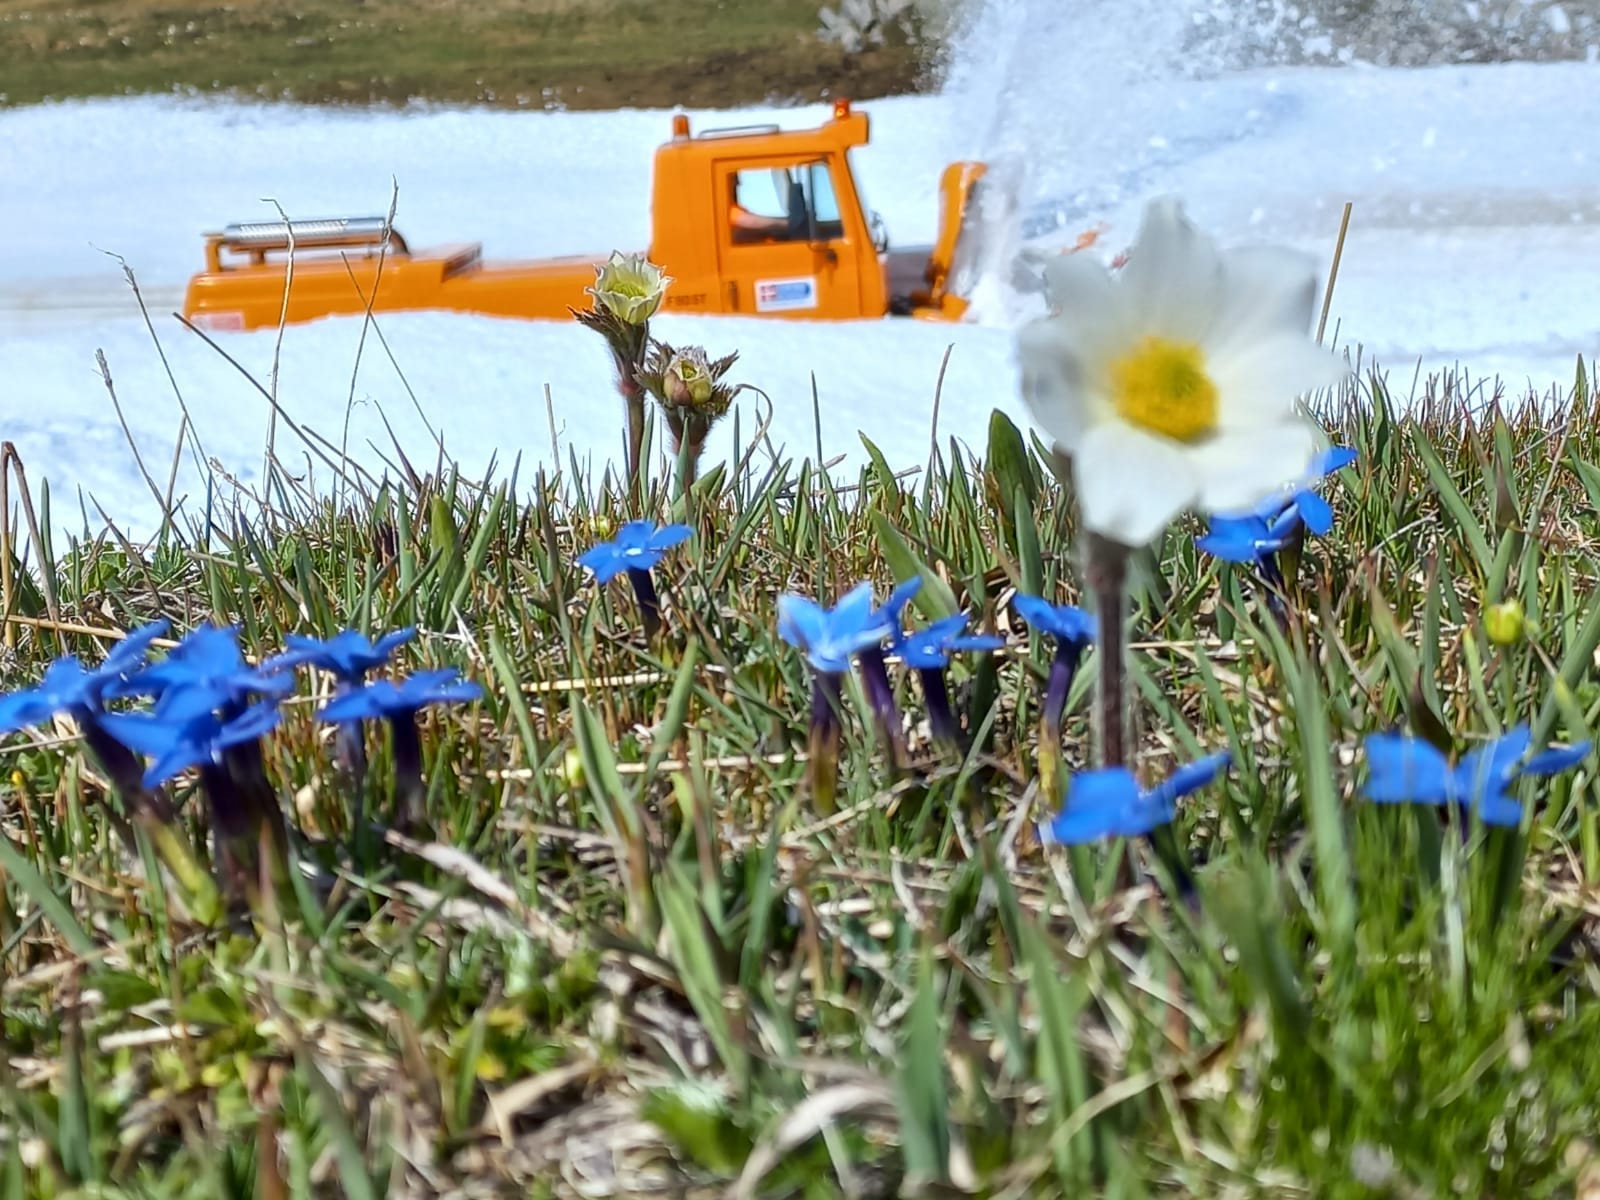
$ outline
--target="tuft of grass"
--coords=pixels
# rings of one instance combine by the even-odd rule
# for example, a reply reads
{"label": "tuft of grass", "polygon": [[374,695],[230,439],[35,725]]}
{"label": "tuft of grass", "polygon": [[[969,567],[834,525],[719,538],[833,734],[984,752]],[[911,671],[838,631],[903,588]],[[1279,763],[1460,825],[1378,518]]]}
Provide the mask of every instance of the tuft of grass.
{"label": "tuft of grass", "polygon": [[104,95],[193,92],[318,103],[404,104],[414,100],[521,108],[603,109],[812,101],[840,94],[870,98],[915,90],[932,64],[921,48],[899,41],[851,55],[818,39],[819,0],[775,0],[730,4],[715,0],[528,0],[466,4],[453,0],[406,3],[396,0],[251,0],[217,7],[160,0],[0,0],[0,105]]}
{"label": "tuft of grass", "polygon": [[[149,859],[126,855],[68,730],[7,740],[0,897],[0,1175],[9,1196],[582,1195],[882,1196],[951,1189],[983,1195],[1562,1196],[1595,1179],[1600,980],[1593,898],[1600,870],[1593,767],[1533,787],[1525,839],[1462,829],[1431,812],[1356,803],[1361,736],[1425,717],[1463,745],[1529,720],[1542,741],[1592,738],[1600,718],[1594,585],[1600,577],[1600,394],[1581,376],[1565,412],[1435,394],[1403,420],[1379,377],[1368,376],[1356,401],[1323,417],[1361,456],[1334,484],[1335,532],[1307,546],[1286,631],[1255,605],[1253,588],[1175,528],[1146,557],[1132,612],[1141,773],[1153,780],[1201,750],[1232,749],[1234,773],[1184,804],[1175,831],[1195,865],[1199,904],[1169,904],[1142,849],[1119,843],[1063,857],[1023,832],[1054,804],[1033,781],[1038,693],[1048,661],[1008,608],[1020,586],[1075,601],[1074,510],[1041,446],[997,416],[981,457],[953,443],[907,475],[870,450],[859,474],[759,454],[711,469],[685,493],[659,483],[643,511],[696,526],[697,542],[658,568],[667,632],[647,644],[622,585],[596,590],[573,561],[638,511],[584,466],[479,484],[447,467],[345,479],[337,505],[277,471],[267,511],[171,522],[143,549],[107,535],[16,563],[5,686],[28,684],[62,648],[96,657],[113,630],[150,620],[241,622],[249,650],[271,654],[289,633],[421,626],[400,666],[459,665],[489,691],[477,710],[430,714],[424,736],[431,844],[393,834],[353,855],[347,796],[306,694],[265,747],[314,901],[274,938],[200,927],[175,906]],[[910,767],[891,772],[849,686],[836,815],[818,817],[804,795],[808,676],[773,628],[776,597],[872,580],[882,589],[917,571],[925,620],[957,607],[1010,639],[1005,654],[956,668],[951,691],[976,737],[968,758],[943,758],[913,724]],[[1508,596],[1524,605],[1528,635],[1508,646],[1483,636],[1484,608]],[[1086,686],[1067,704],[1066,763],[1087,759]],[[920,715],[915,682],[897,677],[902,706]]]}

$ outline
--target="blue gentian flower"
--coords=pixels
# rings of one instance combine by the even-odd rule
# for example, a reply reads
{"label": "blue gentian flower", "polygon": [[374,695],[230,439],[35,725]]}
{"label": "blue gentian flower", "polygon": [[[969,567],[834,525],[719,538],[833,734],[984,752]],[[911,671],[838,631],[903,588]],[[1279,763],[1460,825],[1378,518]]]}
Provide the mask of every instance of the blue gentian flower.
{"label": "blue gentian flower", "polygon": [[647,639],[654,639],[660,629],[660,603],[651,572],[668,550],[692,536],[692,527],[679,524],[658,528],[650,522],[640,520],[625,524],[614,541],[599,543],[579,557],[579,563],[591,571],[602,586],[625,571],[633,588]]}
{"label": "blue gentian flower", "polygon": [[1089,646],[1098,635],[1098,623],[1093,615],[1080,608],[1070,605],[1055,605],[1038,596],[1018,594],[1013,597],[1013,606],[1026,623],[1037,632],[1050,635],[1056,639],[1059,645],[1064,644],[1076,647],[1080,653]]}
{"label": "blue gentian flower", "polygon": [[1531,732],[1524,724],[1466,754],[1454,765],[1437,747],[1420,739],[1392,733],[1369,735],[1363,742],[1370,774],[1361,791],[1371,802],[1386,804],[1408,803],[1457,806],[1478,812],[1485,824],[1507,826],[1521,824],[1522,807],[1508,792],[1522,775],[1549,776],[1574,767],[1590,752],[1589,743],[1550,748],[1528,758]]}
{"label": "blue gentian flower", "polygon": [[1269,520],[1260,516],[1228,517],[1214,517],[1210,519],[1208,532],[1196,539],[1196,546],[1204,552],[1228,562],[1254,564],[1270,572],[1276,555],[1290,544],[1295,533],[1306,523],[1292,500],[1288,507]]}
{"label": "blue gentian flower", "polygon": [[[286,638],[288,650],[265,663],[263,669],[276,670],[307,664],[330,673],[337,682],[336,695],[342,695],[365,682],[369,673],[389,662],[395,650],[416,636],[416,627],[407,627],[381,636],[375,644],[364,634],[352,629],[343,630],[325,640],[291,634]],[[362,728],[360,722],[341,722],[336,733],[336,760],[350,775],[355,796],[356,824],[360,825],[361,798],[368,764]]]}
{"label": "blue gentian flower", "polygon": [[578,562],[593,573],[598,583],[605,584],[624,571],[651,571],[661,560],[667,551],[692,536],[694,530],[688,525],[676,524],[659,528],[650,521],[639,520],[627,523],[621,528],[613,541],[599,543],[579,557]]}
{"label": "blue gentian flower", "polygon": [[1069,782],[1064,810],[1039,830],[1042,842],[1073,846],[1112,837],[1133,837],[1146,835],[1174,820],[1177,800],[1210,784],[1231,766],[1231,753],[1222,752],[1180,767],[1166,780],[1146,793],[1126,767],[1112,767],[1075,774]]}
{"label": "blue gentian flower", "polygon": [[349,690],[331,700],[318,714],[321,720],[343,724],[379,719],[387,720],[391,731],[395,784],[395,824],[404,831],[421,822],[425,795],[421,742],[416,715],[422,708],[438,704],[471,702],[482,698],[483,688],[474,682],[460,680],[460,671],[450,668],[418,672],[398,682],[382,679]]}
{"label": "blue gentian flower", "polygon": [[0,697],[0,734],[8,734],[46,722],[59,713],[70,713],[98,708],[101,692],[110,681],[86,670],[77,656],[63,656],[50,664],[37,686]]}
{"label": "blue gentian flower", "polygon": [[889,619],[898,625],[898,615],[885,612],[896,601],[893,595],[885,609],[874,609],[872,585],[864,581],[851,590],[830,611],[807,597],[785,593],[777,601],[777,626],[781,639],[801,650],[812,669],[813,679],[807,772],[813,797],[821,813],[831,814],[834,803],[841,729],[838,715],[843,679],[856,655],[862,656],[864,677],[878,730],[896,764],[903,750],[899,716],[880,650],[890,631]]}
{"label": "blue gentian flower", "polygon": [[[877,641],[860,649],[858,658],[867,695],[882,742],[892,762],[898,767],[905,759],[904,723],[897,703],[882,644]],[[874,608],[871,619],[879,624],[892,646],[898,646],[904,636],[903,621],[905,607],[921,588],[923,579],[919,574],[897,585],[881,608]]]}
{"label": "blue gentian flower", "polygon": [[100,673],[108,677],[128,675],[144,667],[151,643],[168,631],[171,622],[162,618],[131,631],[108,652],[99,669]]}
{"label": "blue gentian flower", "polygon": [[[1248,512],[1213,515],[1206,534],[1196,539],[1197,548],[1227,562],[1255,564],[1270,587],[1277,588],[1284,582],[1277,555],[1292,544],[1303,530],[1320,537],[1329,533],[1335,520],[1330,503],[1309,486],[1299,486],[1270,496]],[[1320,480],[1351,464],[1359,455],[1349,447],[1334,446],[1321,453],[1313,463],[1309,477]],[[1273,607],[1280,617],[1284,616],[1276,602]]]}
{"label": "blue gentian flower", "polygon": [[883,605],[874,611],[874,615],[883,625],[887,631],[892,645],[898,646],[903,636],[904,610],[921,589],[923,582],[921,575],[916,575],[896,585]]}
{"label": "blue gentian flower", "polygon": [[278,726],[282,715],[277,705],[269,701],[249,706],[230,720],[219,717],[213,706],[185,701],[150,713],[112,713],[103,718],[108,732],[129,749],[154,760],[144,774],[144,786],[154,788],[192,766],[209,767],[219,764],[224,751],[255,741]]}
{"label": "blue gentian flower", "polygon": [[908,668],[919,670],[938,670],[948,666],[951,655],[963,651],[983,651],[1004,648],[1004,639],[989,635],[966,636],[965,631],[969,619],[961,614],[938,621],[923,629],[904,636],[898,642],[896,652]]}
{"label": "blue gentian flower", "polygon": [[143,795],[142,766],[126,748],[106,734],[102,722],[104,700],[125,685],[128,674],[141,668],[151,642],[167,630],[167,621],[158,620],[131,632],[109,652],[99,667],[87,670],[76,656],[62,656],[48,667],[38,686],[0,698],[0,735],[39,725],[61,712],[70,716],[79,728],[90,751],[129,809],[145,808],[160,818],[167,811],[158,798]]}
{"label": "blue gentian flower", "polygon": [[292,678],[250,666],[239,651],[237,626],[221,627],[204,624],[191,632],[161,660],[132,675],[108,691],[115,696],[162,695],[172,688],[199,688],[221,693],[234,705],[241,705],[254,695],[282,698],[294,689]]}
{"label": "blue gentian flower", "polygon": [[873,608],[873,595],[870,583],[863,582],[846,594],[832,610],[825,609],[812,600],[795,594],[781,595],[777,603],[778,631],[783,640],[800,649],[814,670],[825,675],[843,675],[849,671],[852,659],[864,649],[881,645],[887,632],[881,613]]}
{"label": "blue gentian flower", "polygon": [[1067,698],[1084,652],[1100,633],[1096,616],[1074,606],[1053,604],[1041,597],[1019,593],[1013,597],[1012,607],[1035,632],[1053,637],[1056,644],[1040,714],[1038,761],[1042,787],[1048,795],[1056,793],[1060,763],[1061,725]]}
{"label": "blue gentian flower", "polygon": [[1589,756],[1592,745],[1586,741],[1568,746],[1550,747],[1532,756],[1522,764],[1518,774],[1539,777],[1547,777],[1562,773],[1576,766]]}
{"label": "blue gentian flower", "polygon": [[374,681],[331,700],[318,714],[321,720],[335,722],[412,716],[421,709],[434,704],[470,702],[480,699],[483,694],[482,686],[470,681],[458,682],[461,673],[456,669],[448,668],[418,672],[396,683],[388,679]]}
{"label": "blue gentian flower", "polygon": [[82,724],[82,713],[99,712],[107,691],[122,683],[126,675],[142,666],[150,643],[167,629],[167,621],[157,621],[132,632],[111,650],[98,668],[86,669],[75,655],[64,656],[51,663],[37,686],[0,697],[0,736],[43,723],[59,713],[66,713]]}
{"label": "blue gentian flower", "polygon": [[388,663],[396,649],[413,638],[417,632],[413,626],[382,635],[375,644],[365,634],[352,629],[342,630],[326,640],[293,634],[286,635],[287,650],[262,664],[265,671],[309,665],[328,672],[342,683],[361,683],[369,672]]}
{"label": "blue gentian flower", "polygon": [[982,651],[1000,649],[1005,644],[1003,639],[989,635],[969,636],[965,634],[969,619],[959,613],[899,639],[896,652],[907,667],[918,672],[928,709],[930,729],[935,739],[959,747],[961,743],[961,728],[950,703],[944,672],[953,654],[962,651]]}
{"label": "blue gentian flower", "polygon": [[[1308,530],[1318,536],[1324,536],[1333,526],[1333,513],[1329,502],[1305,483],[1268,498],[1254,508],[1250,514],[1270,520],[1290,508],[1295,509]],[[1312,483],[1320,481],[1355,462],[1359,455],[1352,447],[1332,446],[1320,454],[1313,461],[1307,477]]]}

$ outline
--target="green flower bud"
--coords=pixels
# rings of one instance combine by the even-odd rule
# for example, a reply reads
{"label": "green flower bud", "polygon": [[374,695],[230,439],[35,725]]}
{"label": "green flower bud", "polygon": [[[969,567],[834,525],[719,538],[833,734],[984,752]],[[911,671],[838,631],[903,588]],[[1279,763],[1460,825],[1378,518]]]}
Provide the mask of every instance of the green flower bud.
{"label": "green flower bud", "polygon": [[1484,612],[1483,620],[1486,635],[1493,644],[1504,647],[1513,645],[1523,638],[1526,628],[1525,612],[1520,602],[1512,599],[1490,606]]}
{"label": "green flower bud", "polygon": [[576,789],[586,785],[586,774],[581,753],[575,748],[569,748],[564,755],[561,770],[561,774],[564,781],[568,786]]}
{"label": "green flower bud", "polygon": [[697,346],[678,351],[669,362],[664,375],[666,398],[673,405],[686,408],[702,408],[710,401],[713,391],[713,384],[706,352]]}

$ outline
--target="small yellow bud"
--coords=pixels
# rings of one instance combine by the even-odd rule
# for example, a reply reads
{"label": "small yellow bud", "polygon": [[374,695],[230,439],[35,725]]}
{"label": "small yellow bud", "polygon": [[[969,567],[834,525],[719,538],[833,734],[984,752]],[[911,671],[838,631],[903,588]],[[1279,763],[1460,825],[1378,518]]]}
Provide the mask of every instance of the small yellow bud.
{"label": "small yellow bud", "polygon": [[584,787],[586,780],[586,775],[581,753],[575,748],[569,748],[565,753],[561,770],[564,781],[571,787],[575,788]]}
{"label": "small yellow bud", "polygon": [[1526,625],[1524,610],[1520,602],[1513,599],[1490,606],[1484,612],[1483,620],[1486,635],[1493,644],[1504,647],[1514,645],[1524,636]]}

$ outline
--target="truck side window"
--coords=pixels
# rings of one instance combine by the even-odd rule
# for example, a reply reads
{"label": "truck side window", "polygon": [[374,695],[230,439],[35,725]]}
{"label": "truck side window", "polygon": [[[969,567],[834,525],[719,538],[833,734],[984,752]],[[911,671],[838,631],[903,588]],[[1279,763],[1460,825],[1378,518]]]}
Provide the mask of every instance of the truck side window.
{"label": "truck side window", "polygon": [[800,181],[787,169],[762,167],[737,171],[730,176],[729,221],[735,243],[756,243],[774,241],[808,240],[809,218]]}
{"label": "truck side window", "polygon": [[805,191],[808,203],[815,222],[814,235],[818,241],[830,241],[842,239],[844,235],[844,227],[827,162],[814,162],[806,165],[804,169],[806,174]]}

